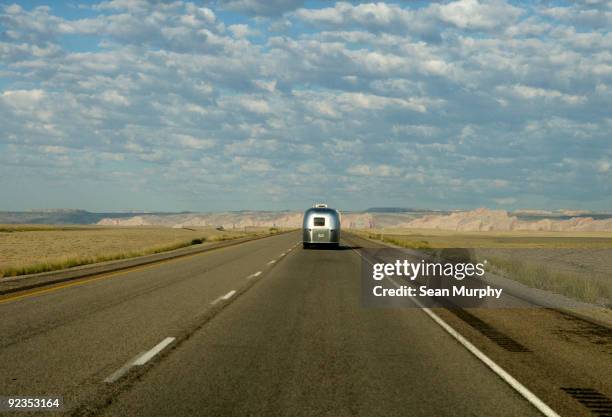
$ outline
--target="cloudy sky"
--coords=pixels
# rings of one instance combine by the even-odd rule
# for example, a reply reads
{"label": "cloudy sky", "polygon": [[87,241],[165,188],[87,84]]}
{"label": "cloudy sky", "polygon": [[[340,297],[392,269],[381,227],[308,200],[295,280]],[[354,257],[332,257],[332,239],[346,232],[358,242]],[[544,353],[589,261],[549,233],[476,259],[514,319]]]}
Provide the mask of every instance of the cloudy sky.
{"label": "cloudy sky", "polygon": [[343,209],[361,209],[373,206],[445,208],[575,208],[612,211],[612,1],[602,0],[521,2],[465,0],[446,2],[403,1],[378,3],[284,0],[157,1],[121,0],[98,2],[27,1],[15,4],[0,2],[0,210],[64,207],[98,210],[176,210],[298,209],[323,200]]}

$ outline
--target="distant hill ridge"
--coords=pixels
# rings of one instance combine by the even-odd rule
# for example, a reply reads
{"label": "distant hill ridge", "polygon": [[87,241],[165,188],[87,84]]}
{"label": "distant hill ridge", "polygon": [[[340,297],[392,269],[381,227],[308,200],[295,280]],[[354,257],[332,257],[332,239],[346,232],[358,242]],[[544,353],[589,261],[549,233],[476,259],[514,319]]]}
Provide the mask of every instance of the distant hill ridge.
{"label": "distant hill ridge", "polygon": [[125,212],[109,213],[96,213],[78,209],[45,209],[41,210],[30,210],[22,212],[12,211],[0,211],[0,224],[55,224],[59,225],[72,224],[96,224],[101,220],[107,218],[128,218],[138,214],[146,214],[144,213]]}
{"label": "distant hill ridge", "polygon": [[540,218],[533,220],[524,220],[503,210],[492,210],[482,208],[474,210],[452,213],[448,215],[428,215],[397,226],[400,227],[426,229],[436,229],[458,231],[516,231],[520,230],[531,231],[612,231],[612,216],[597,220],[592,217],[573,217],[568,219],[548,218]]}
{"label": "distant hill ridge", "polygon": [[[436,211],[401,208],[372,208],[364,211],[350,212],[342,212],[342,223],[344,228],[405,228],[436,229],[462,231],[502,231],[525,230],[560,231],[612,231],[612,215],[565,211],[547,212],[532,210],[523,210],[512,213],[502,210],[492,210],[484,208],[467,211]],[[301,227],[303,211],[254,211],[250,210],[204,213],[189,212],[173,213],[139,213],[129,212],[107,213],[94,213],[83,210],[62,209],[20,212],[0,212],[0,224],[28,223],[33,224],[90,224],[124,226],[206,227],[242,228],[255,226],[260,227]]]}
{"label": "distant hill ridge", "polygon": [[[449,230],[460,231],[509,231],[520,230],[543,231],[612,231],[612,216],[599,220],[588,217],[575,217],[568,219],[559,219],[539,218],[535,220],[523,220],[503,210],[492,210],[481,208],[475,210],[440,214],[440,212],[409,212],[405,211],[395,212],[343,212],[342,217],[342,225],[346,228],[383,228],[387,227]],[[302,212],[288,212],[245,212],[209,213],[205,214],[193,213],[181,215],[145,215],[128,218],[103,219],[98,224],[105,225],[123,225],[127,226],[160,225],[172,227],[193,227],[222,226],[226,228],[239,228],[256,226],[273,227],[301,227]]]}

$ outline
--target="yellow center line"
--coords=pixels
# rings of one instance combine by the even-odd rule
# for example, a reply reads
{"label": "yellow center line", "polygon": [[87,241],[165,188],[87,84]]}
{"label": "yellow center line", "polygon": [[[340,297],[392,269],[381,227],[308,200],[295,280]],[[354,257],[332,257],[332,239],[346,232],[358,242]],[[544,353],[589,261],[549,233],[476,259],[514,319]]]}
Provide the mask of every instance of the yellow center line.
{"label": "yellow center line", "polygon": [[34,290],[3,298],[0,298],[0,304],[40,295],[75,286],[83,285],[88,283],[110,278],[156,267],[162,264],[179,261],[194,256],[207,254],[214,251],[231,248],[236,245],[230,245],[217,248],[212,248],[206,251],[185,255],[175,258],[162,260],[145,265],[131,267],[124,270],[114,272],[104,273],[91,278],[79,279],[69,282],[41,289],[34,289]]}

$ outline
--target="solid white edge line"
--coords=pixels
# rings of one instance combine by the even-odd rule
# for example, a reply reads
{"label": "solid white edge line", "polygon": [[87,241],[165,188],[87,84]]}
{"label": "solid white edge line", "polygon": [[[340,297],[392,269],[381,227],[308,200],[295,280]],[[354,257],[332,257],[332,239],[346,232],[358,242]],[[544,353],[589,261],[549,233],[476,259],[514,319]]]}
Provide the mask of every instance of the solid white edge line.
{"label": "solid white edge line", "polygon": [[[409,298],[435,322],[478,359],[482,362],[505,382],[522,396],[545,416],[550,417],[561,417],[556,412],[516,379],[476,347],[452,327],[430,309],[424,306],[421,302],[413,298]],[[357,250],[353,249],[362,259],[371,264],[373,263],[363,256]],[[401,286],[391,278],[386,278],[398,288]]]}
{"label": "solid white edge line", "polygon": [[486,365],[503,380],[520,394],[544,415],[548,417],[561,417],[557,413],[526,387],[472,344],[431,310],[420,305],[421,309],[433,320],[451,335],[469,351]]}
{"label": "solid white edge line", "polygon": [[146,352],[135,360],[134,359],[133,366],[141,366],[145,364],[156,355],[161,352],[161,351],[176,339],[173,337],[167,337],[150,350]]}

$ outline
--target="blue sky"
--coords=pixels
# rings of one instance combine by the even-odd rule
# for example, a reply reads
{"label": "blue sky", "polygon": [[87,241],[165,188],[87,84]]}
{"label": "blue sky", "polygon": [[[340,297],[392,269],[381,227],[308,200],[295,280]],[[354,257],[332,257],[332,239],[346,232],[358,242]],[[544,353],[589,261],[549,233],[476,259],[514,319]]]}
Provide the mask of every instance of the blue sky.
{"label": "blue sky", "polygon": [[348,2],[281,0],[156,1],[126,0],[75,2],[32,1],[0,4],[0,196],[0,210],[65,207],[95,210],[180,210],[299,209],[321,200],[343,209],[391,206],[445,209],[478,207],[612,210],[612,1],[599,0],[526,2],[463,0],[436,2]]}

